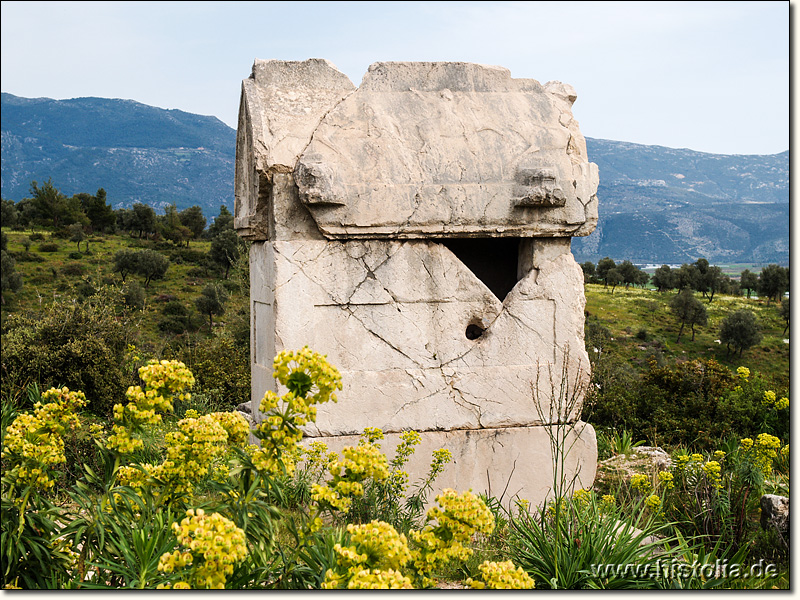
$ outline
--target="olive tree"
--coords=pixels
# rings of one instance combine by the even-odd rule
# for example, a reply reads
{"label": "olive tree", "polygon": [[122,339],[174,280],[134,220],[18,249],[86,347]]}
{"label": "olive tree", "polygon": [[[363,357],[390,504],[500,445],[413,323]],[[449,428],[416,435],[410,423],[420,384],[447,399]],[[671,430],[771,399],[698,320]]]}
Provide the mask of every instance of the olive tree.
{"label": "olive tree", "polygon": [[[192,239],[199,239],[201,236],[206,226],[206,220],[200,207],[196,205],[179,212],[180,223],[190,230]],[[186,241],[188,248],[189,242],[188,237]]]}
{"label": "olive tree", "polygon": [[124,284],[127,274],[136,273],[138,269],[138,252],[133,250],[124,249],[116,252],[113,258],[114,263],[112,268],[113,272],[119,273]]}
{"label": "olive tree", "polygon": [[598,261],[596,268],[596,275],[598,279],[603,280],[605,288],[608,284],[608,272],[616,267],[615,261],[609,257],[604,257]]}
{"label": "olive tree", "polygon": [[745,269],[745,270],[741,272],[740,279],[740,288],[747,290],[747,298],[749,299],[752,291],[757,290],[758,286],[758,274],[752,273],[749,269]]}
{"label": "olive tree", "polygon": [[759,276],[758,291],[760,296],[766,297],[768,302],[772,299],[779,301],[783,295],[785,291],[789,289],[789,270],[776,264],[771,264],[763,268]]}
{"label": "olive tree", "polygon": [[720,330],[720,341],[725,344],[729,355],[732,347],[735,352],[738,348],[739,356],[741,356],[743,351],[757,344],[761,341],[762,337],[755,315],[752,311],[741,309],[729,314],[723,319]]}
{"label": "olive tree", "polygon": [[651,281],[657,289],[657,291],[662,292],[673,289],[677,286],[677,278],[675,274],[668,265],[664,264],[655,271]]}
{"label": "olive tree", "polygon": [[705,306],[696,298],[691,290],[687,289],[682,289],[670,302],[670,308],[672,312],[679,320],[681,325],[676,342],[679,344],[685,325],[690,325],[692,332],[692,342],[695,338],[695,325],[704,326],[707,322],[707,314]]}
{"label": "olive tree", "polygon": [[145,277],[145,289],[149,288],[150,282],[154,279],[159,279],[163,278],[167,271],[170,263],[169,259],[155,250],[146,249],[137,252],[137,273]]}
{"label": "olive tree", "polygon": [[[80,246],[81,242],[86,238],[83,227],[80,223],[73,223],[68,228],[70,235],[70,241],[76,242],[78,251],[80,251]],[[87,242],[87,250],[88,248],[88,240]]]}
{"label": "olive tree", "polygon": [[224,305],[227,298],[227,294],[224,289],[219,286],[209,284],[203,288],[201,295],[194,301],[199,312],[209,316],[209,328],[213,329],[213,315],[223,315],[225,311]]}
{"label": "olive tree", "polygon": [[230,267],[234,264],[241,254],[241,242],[239,237],[233,229],[226,229],[212,239],[209,255],[212,260],[224,268],[224,278],[227,279]]}

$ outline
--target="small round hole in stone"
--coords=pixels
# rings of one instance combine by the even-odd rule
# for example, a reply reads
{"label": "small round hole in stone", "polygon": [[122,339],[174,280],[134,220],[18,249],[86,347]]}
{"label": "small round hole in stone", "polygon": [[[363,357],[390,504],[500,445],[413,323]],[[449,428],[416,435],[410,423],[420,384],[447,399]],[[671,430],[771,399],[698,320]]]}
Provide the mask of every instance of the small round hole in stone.
{"label": "small round hole in stone", "polygon": [[467,326],[465,333],[467,339],[474,340],[480,338],[484,334],[485,330],[479,326],[475,324],[471,324]]}

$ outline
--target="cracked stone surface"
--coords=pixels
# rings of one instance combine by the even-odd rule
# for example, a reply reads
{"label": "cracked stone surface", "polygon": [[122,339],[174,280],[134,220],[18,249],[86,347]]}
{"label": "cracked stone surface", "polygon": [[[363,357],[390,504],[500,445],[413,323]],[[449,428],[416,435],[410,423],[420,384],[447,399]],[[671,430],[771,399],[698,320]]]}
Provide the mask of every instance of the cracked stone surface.
{"label": "cracked stone surface", "polygon": [[407,62],[381,62],[371,65],[358,89],[327,60],[313,59],[306,61],[255,61],[251,77],[243,82],[237,142],[236,201],[236,227],[243,236],[257,240],[323,236],[329,239],[378,238],[401,239],[437,236],[586,236],[597,226],[597,166],[588,161],[585,142],[571,109],[577,95],[569,84],[511,78],[508,69],[471,63]]}
{"label": "cracked stone surface", "polygon": [[301,196],[325,236],[350,239],[359,236],[404,238],[457,233],[513,236],[523,232],[540,236],[587,235],[596,227],[598,169],[586,159],[585,141],[570,111],[575,94],[571,87],[554,81],[544,86],[531,79],[512,79],[507,69],[466,63],[376,63],[370,67],[359,88],[332,108],[321,121],[298,161],[295,173]]}
{"label": "cracked stone surface", "polygon": [[[381,427],[393,441],[405,429],[419,430],[425,443],[417,473],[426,471],[433,448],[449,447],[458,460],[437,486],[500,492],[519,493],[532,501],[541,496],[551,472],[546,426],[577,421],[590,368],[583,341],[584,307],[583,276],[570,251],[571,236],[591,234],[597,219],[597,168],[587,160],[585,142],[570,111],[577,95],[568,84],[511,78],[507,69],[464,63],[374,63],[358,89],[327,60],[255,62],[251,77],[243,82],[237,142],[235,228],[250,242],[252,389],[253,419],[261,421],[258,404],[267,389],[275,389],[271,363],[277,351],[307,346],[325,355],[342,373],[344,386],[337,403],[320,406],[316,424],[306,426],[306,433],[340,448],[368,427]],[[587,485],[593,480],[597,446],[592,428],[582,425],[571,459]],[[558,393],[564,373],[572,396],[568,411]]]}
{"label": "cracked stone surface", "polygon": [[[506,427],[494,429],[422,432],[420,443],[404,468],[411,476],[410,489],[428,472],[433,451],[442,447],[450,450],[453,458],[436,481],[435,491],[428,495],[428,506],[432,505],[439,490],[446,488],[465,490],[471,487],[473,494],[483,493],[498,498],[505,507],[514,506],[514,499],[526,499],[535,507],[552,494],[552,458],[547,427]],[[572,430],[561,432],[568,446],[573,447],[565,462],[563,471],[569,480],[576,476],[576,488],[591,486],[595,478],[597,457],[595,433],[591,425],[578,421]],[[355,446],[358,442],[358,436],[308,438],[305,443],[315,440],[324,441],[331,450],[338,452],[345,446]],[[379,443],[390,461],[400,440],[398,434],[388,434]],[[551,427],[551,433],[559,434]]]}
{"label": "cracked stone surface", "polygon": [[[551,422],[551,384],[560,385],[560,367],[566,359],[572,383],[585,387],[589,368],[582,337],[584,299],[582,273],[563,240],[547,240],[532,245],[531,269],[501,302],[448,248],[434,241],[406,241],[360,240],[348,242],[300,240],[256,244],[251,249],[251,294],[255,303],[253,337],[255,360],[253,367],[254,393],[258,396],[272,384],[272,358],[279,349],[307,346],[326,355],[342,371],[344,387],[337,405],[319,407],[317,423],[308,430],[316,435],[357,434],[366,427],[381,427],[384,431],[468,429],[533,425]],[[464,334],[468,324],[478,322],[485,332],[473,341]]]}

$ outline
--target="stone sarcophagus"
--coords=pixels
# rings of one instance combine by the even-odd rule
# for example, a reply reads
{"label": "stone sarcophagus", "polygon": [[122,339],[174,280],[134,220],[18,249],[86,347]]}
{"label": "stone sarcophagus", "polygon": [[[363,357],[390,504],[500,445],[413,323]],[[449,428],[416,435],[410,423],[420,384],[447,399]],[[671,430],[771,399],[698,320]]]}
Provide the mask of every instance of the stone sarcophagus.
{"label": "stone sarcophagus", "polygon": [[[449,448],[454,458],[436,485],[541,501],[552,486],[550,437],[555,423],[576,421],[590,366],[583,344],[584,298],[582,272],[570,252],[571,237],[589,235],[597,223],[597,167],[587,160],[585,141],[570,110],[576,94],[568,84],[511,78],[507,69],[467,63],[374,63],[357,88],[327,60],[296,61],[257,60],[242,90],[237,141],[235,227],[250,242],[253,414],[264,392],[274,386],[271,361],[278,351],[309,346],[341,369],[344,385],[337,404],[324,404],[306,435],[325,441],[333,450],[354,442],[366,426],[382,428],[389,457],[401,431],[415,429],[423,439],[407,470],[421,476],[427,471],[432,449]],[[567,476],[578,475],[578,485],[590,486],[595,474],[596,440],[591,426],[578,422],[570,434]]]}

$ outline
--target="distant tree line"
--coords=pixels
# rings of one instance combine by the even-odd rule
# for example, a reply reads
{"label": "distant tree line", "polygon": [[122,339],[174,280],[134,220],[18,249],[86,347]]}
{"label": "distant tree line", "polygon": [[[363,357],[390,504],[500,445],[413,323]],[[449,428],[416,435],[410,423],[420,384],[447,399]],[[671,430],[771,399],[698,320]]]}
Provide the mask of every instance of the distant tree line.
{"label": "distant tree line", "polygon": [[109,205],[106,191],[101,187],[95,194],[79,193],[69,197],[60,192],[50,180],[41,185],[34,180],[31,184],[29,197],[16,202],[2,198],[1,224],[21,231],[29,227],[33,232],[36,227],[50,227],[57,231],[69,230],[71,234],[62,236],[77,242],[79,226],[83,234],[128,232],[132,236],[157,240],[163,239],[188,247],[191,240],[212,239],[226,229],[233,230],[233,216],[224,204],[220,209],[220,213],[208,227],[201,208],[196,205],[180,211],[173,205],[167,207],[163,215],[158,215],[152,207],[142,203],[135,203],[132,208],[115,210]]}
{"label": "distant tree line", "polygon": [[738,281],[723,273],[719,267],[710,265],[708,259],[700,258],[692,264],[685,263],[678,268],[674,269],[665,264],[655,270],[651,277],[627,260],[619,264],[606,256],[595,265],[590,260],[581,264],[586,283],[603,283],[605,288],[611,286],[612,292],[616,286],[625,283],[626,290],[631,285],[639,285],[643,287],[649,282],[660,292],[690,290],[700,293],[710,304],[716,294],[739,295],[746,289],[748,299],[753,291],[768,300],[780,301],[785,292],[789,290],[789,268],[771,264],[762,268],[761,273],[757,275],[748,269],[743,271]]}
{"label": "distant tree line", "polygon": [[618,285],[623,284],[627,290],[631,285],[644,287],[648,282],[650,278],[648,274],[628,260],[626,260],[619,264],[609,257],[605,257],[599,261],[596,266],[590,260],[581,264],[584,275],[585,282],[590,283],[603,283],[605,288],[611,287],[612,294]]}
{"label": "distant tree line", "polygon": [[[644,286],[649,282],[661,293],[674,290],[678,292],[669,302],[669,309],[680,325],[676,342],[680,343],[685,328],[689,327],[694,342],[697,326],[704,327],[709,322],[705,305],[694,295],[699,292],[710,304],[716,294],[740,295],[746,289],[748,299],[754,290],[769,303],[773,299],[780,302],[780,314],[786,325],[784,333],[789,329],[790,303],[784,295],[789,288],[789,268],[773,264],[763,267],[759,276],[748,270],[742,271],[739,282],[723,273],[719,267],[710,265],[707,259],[701,258],[690,264],[685,263],[679,268],[674,269],[667,265],[660,266],[651,277],[627,260],[619,264],[606,256],[595,265],[590,260],[581,264],[586,283],[602,283],[613,292],[616,286],[624,283],[626,288],[632,285]],[[720,343],[725,344],[729,354],[738,352],[739,357],[747,349],[759,343],[762,337],[755,315],[752,311],[742,309],[729,314],[723,320],[720,327]]]}
{"label": "distant tree line", "polygon": [[[206,259],[207,263],[221,269],[226,280],[230,270],[245,249],[245,245],[233,229],[233,214],[224,205],[220,207],[220,213],[209,226],[199,205],[180,211],[173,205],[167,207],[163,215],[158,215],[153,208],[142,203],[135,203],[132,208],[115,210],[109,205],[106,191],[101,187],[95,194],[81,193],[68,197],[61,193],[49,179],[41,186],[34,180],[30,188],[31,197],[16,201],[1,199],[0,224],[17,231],[29,228],[32,235],[21,240],[27,254],[33,239],[44,239],[41,233],[35,231],[37,226],[52,229],[52,237],[67,239],[78,244],[76,256],[80,256],[81,243],[85,243],[88,254],[90,237],[98,233],[126,233],[132,237],[143,238],[155,241],[165,240],[179,247],[188,246],[191,240],[207,239],[212,243]],[[152,280],[164,278],[171,260],[159,252],[151,249],[138,250],[126,249],[115,253],[113,271],[118,272],[124,284],[127,275],[135,274],[143,277],[144,287],[148,288]],[[4,305],[6,291],[16,292],[22,285],[22,277],[16,270],[16,263],[7,250],[7,236],[3,233],[2,246],[2,294],[0,300]],[[215,314],[222,314],[222,301],[219,293],[204,292],[205,296],[200,311],[211,318]],[[57,249],[57,245],[47,241],[39,245],[39,250]],[[133,291],[137,287],[126,286]]]}

